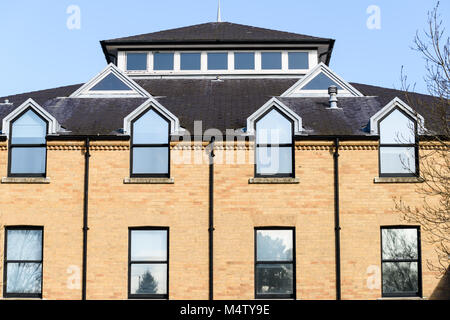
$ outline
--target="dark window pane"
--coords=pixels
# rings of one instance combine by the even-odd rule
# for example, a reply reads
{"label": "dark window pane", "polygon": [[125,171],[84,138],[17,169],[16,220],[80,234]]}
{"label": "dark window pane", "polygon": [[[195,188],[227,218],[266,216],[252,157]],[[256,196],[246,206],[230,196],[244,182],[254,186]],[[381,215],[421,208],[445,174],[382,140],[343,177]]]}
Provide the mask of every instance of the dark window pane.
{"label": "dark window pane", "polygon": [[293,268],[292,264],[260,264],[256,266],[256,288],[257,294],[293,294]]}
{"label": "dark window pane", "polygon": [[168,147],[154,147],[150,148],[142,147],[133,147],[133,174],[167,174],[169,166],[168,161],[168,155],[169,151]]}
{"label": "dark window pane", "polygon": [[163,261],[167,260],[167,231],[163,230],[132,230],[131,233],[131,261]]}
{"label": "dark window pane", "polygon": [[256,155],[257,173],[262,175],[285,174],[292,174],[292,147],[258,147],[257,150]]}
{"label": "dark window pane", "polygon": [[414,294],[418,293],[418,262],[386,262],[382,264],[383,280],[383,293],[388,294],[403,293],[403,294],[407,293]]}
{"label": "dark window pane", "polygon": [[180,56],[180,64],[181,62],[180,69],[183,70],[200,70],[201,66],[201,54],[199,53],[181,53]]}
{"label": "dark window pane", "polygon": [[19,118],[13,122],[12,127],[12,135],[11,144],[45,144],[46,130],[47,126],[45,121],[41,118],[34,112],[32,110],[28,110]]}
{"label": "dark window pane", "polygon": [[337,88],[341,90],[342,88],[334,81],[328,77],[328,76],[321,72],[316,76],[301,89],[306,90],[328,90],[329,87],[333,85],[337,87]]}
{"label": "dark window pane", "polygon": [[42,265],[41,263],[8,263],[7,266],[6,292],[9,293],[33,294],[37,294],[41,293]]}
{"label": "dark window pane", "polygon": [[292,142],[292,124],[289,120],[276,110],[272,110],[256,123],[257,139],[257,144],[283,144]]}
{"label": "dark window pane", "polygon": [[167,294],[167,264],[132,264],[131,267],[131,280],[130,278],[131,286],[131,294]]}
{"label": "dark window pane", "polygon": [[15,147],[11,149],[11,173],[16,174],[41,174],[45,173],[46,161],[46,147],[38,148],[29,148]]}
{"label": "dark window pane", "polygon": [[415,123],[401,112],[397,109],[396,109],[380,122],[380,143],[385,144],[415,144]]}
{"label": "dark window pane", "polygon": [[281,52],[264,52],[262,53],[261,54],[261,60],[262,65],[261,66],[263,70],[272,69],[281,69],[282,65],[281,60]]}
{"label": "dark window pane", "polygon": [[416,172],[415,159],[415,147],[380,147],[380,166],[382,174],[413,174]]}
{"label": "dark window pane", "polygon": [[146,70],[147,68],[147,53],[127,53],[127,70]]}
{"label": "dark window pane", "polygon": [[21,260],[34,261],[42,259],[42,230],[7,230],[7,260]]}
{"label": "dark window pane", "polygon": [[257,230],[257,261],[293,261],[293,230]]}
{"label": "dark window pane", "polygon": [[153,110],[149,110],[137,120],[133,124],[133,144],[164,144],[168,143],[169,139],[169,123],[157,113]]}
{"label": "dark window pane", "polygon": [[308,53],[306,52],[288,52],[289,69],[308,69],[309,67],[308,57]]}
{"label": "dark window pane", "polygon": [[133,90],[129,87],[122,81],[118,78],[114,74],[110,73],[103,79],[90,89],[90,91],[128,91]]}
{"label": "dark window pane", "polygon": [[208,70],[224,70],[228,69],[228,53],[208,53]]}
{"label": "dark window pane", "polygon": [[252,52],[235,52],[234,55],[235,66],[233,67],[237,70],[254,70],[255,68],[255,62],[254,53]]}
{"label": "dark window pane", "polygon": [[172,53],[154,53],[154,70],[173,70],[174,62],[174,54]]}
{"label": "dark window pane", "polygon": [[417,236],[417,229],[413,228],[390,229],[384,228],[382,231],[382,258],[385,260],[412,259],[418,259],[418,250],[417,246],[418,242]]}

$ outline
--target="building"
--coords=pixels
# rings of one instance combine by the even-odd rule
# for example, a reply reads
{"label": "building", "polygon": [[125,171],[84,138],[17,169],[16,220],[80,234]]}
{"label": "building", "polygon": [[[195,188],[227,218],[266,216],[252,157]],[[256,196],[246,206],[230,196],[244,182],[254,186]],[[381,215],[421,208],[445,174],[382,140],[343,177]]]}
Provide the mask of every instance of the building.
{"label": "building", "polygon": [[[426,261],[436,259],[433,247],[424,241],[420,226],[406,223],[394,209],[393,197],[401,197],[412,204],[420,202],[415,188],[420,184],[418,155],[433,148],[415,141],[433,121],[421,106],[407,105],[404,92],[346,81],[329,68],[334,40],[222,22],[215,22],[100,42],[108,66],[87,83],[0,98],[0,169],[2,173],[0,200],[2,291],[3,298],[84,299],[128,299],[141,298],[176,299],[256,299],[260,298],[309,299],[374,299],[390,297],[440,298],[445,291],[435,273],[426,268]],[[415,95],[426,102],[432,97]]]}

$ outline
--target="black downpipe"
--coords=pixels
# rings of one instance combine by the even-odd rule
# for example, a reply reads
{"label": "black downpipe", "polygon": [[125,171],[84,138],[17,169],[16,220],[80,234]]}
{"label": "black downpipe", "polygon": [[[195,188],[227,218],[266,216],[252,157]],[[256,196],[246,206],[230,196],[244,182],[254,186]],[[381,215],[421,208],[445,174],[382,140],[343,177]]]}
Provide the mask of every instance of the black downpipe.
{"label": "black downpipe", "polygon": [[83,266],[82,277],[82,300],[86,300],[86,293],[87,271],[87,237],[89,228],[88,227],[88,196],[89,174],[89,169],[90,147],[90,142],[89,137],[86,137],[85,144],[85,166],[84,189],[84,197],[83,220],[83,255],[82,262]]}
{"label": "black downpipe", "polygon": [[338,162],[339,154],[339,138],[335,138],[334,145],[334,152],[333,156],[334,162],[334,192],[335,222],[335,248],[336,270],[336,300],[341,300],[341,265],[340,242],[340,229],[341,231],[339,216],[339,160]]}
{"label": "black downpipe", "polygon": [[211,137],[210,147],[209,162],[209,229],[208,227],[209,235],[209,300],[214,300],[213,287],[213,243],[214,221],[214,207],[213,203],[214,197],[213,198],[214,186],[214,145],[215,137]]}

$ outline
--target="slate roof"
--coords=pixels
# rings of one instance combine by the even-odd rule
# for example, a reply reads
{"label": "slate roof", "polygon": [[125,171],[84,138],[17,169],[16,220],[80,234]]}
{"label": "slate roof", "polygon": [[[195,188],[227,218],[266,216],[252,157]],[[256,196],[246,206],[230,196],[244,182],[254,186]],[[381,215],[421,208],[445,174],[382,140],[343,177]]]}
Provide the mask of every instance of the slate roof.
{"label": "slate roof", "polygon": [[101,41],[106,44],[129,43],[174,43],[181,42],[185,43],[189,42],[202,43],[218,43],[222,42],[231,43],[241,42],[252,43],[271,42],[275,43],[292,42],[315,42],[326,43],[332,41],[332,39],[315,37],[306,35],[262,28],[227,22],[209,22],[190,26],[172,29],[156,32],[138,35]]}
{"label": "slate roof", "polygon": [[[220,130],[225,134],[225,129],[241,129],[246,127],[246,119],[272,97],[275,96],[302,117],[304,127],[309,135],[367,135],[369,118],[397,96],[406,102],[403,91],[351,83],[367,97],[340,97],[338,103],[342,110],[328,110],[328,98],[279,98],[281,94],[295,83],[297,79],[260,79],[227,79],[220,81],[204,79],[143,79],[135,81],[151,94],[165,107],[179,118],[181,126],[193,134],[194,121],[202,120],[202,129],[215,128]],[[0,104],[0,120],[28,98],[32,98],[56,118],[61,125],[73,135],[119,135],[123,126],[123,118],[144,102],[145,98],[104,98],[100,99],[88,98],[57,98],[64,96],[68,96],[81,86],[79,85],[69,86],[0,98],[0,103],[7,99],[14,104]],[[430,122],[430,117],[424,105],[418,104],[415,109]],[[431,101],[432,97],[424,95],[416,94],[412,95],[424,101]]]}

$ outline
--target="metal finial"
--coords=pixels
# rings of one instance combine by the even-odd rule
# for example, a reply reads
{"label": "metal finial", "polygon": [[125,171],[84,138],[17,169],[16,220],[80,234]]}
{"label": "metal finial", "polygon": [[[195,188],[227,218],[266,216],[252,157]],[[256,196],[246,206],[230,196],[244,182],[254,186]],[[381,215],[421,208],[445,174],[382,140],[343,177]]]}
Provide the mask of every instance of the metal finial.
{"label": "metal finial", "polygon": [[217,18],[217,22],[222,22],[221,17],[221,9],[220,0],[218,0],[218,5]]}

